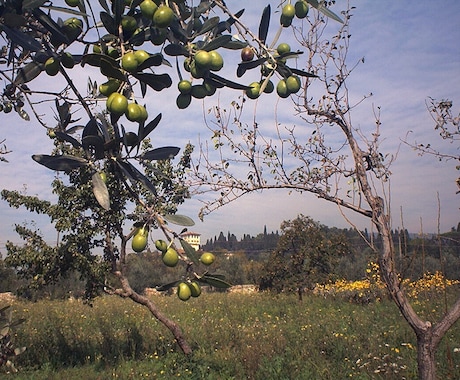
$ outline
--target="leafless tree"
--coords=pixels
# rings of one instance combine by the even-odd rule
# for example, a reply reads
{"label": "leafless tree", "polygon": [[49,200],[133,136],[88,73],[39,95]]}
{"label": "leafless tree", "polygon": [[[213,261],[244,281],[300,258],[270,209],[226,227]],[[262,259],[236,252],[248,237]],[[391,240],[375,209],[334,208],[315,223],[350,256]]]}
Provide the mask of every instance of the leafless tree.
{"label": "leafless tree", "polygon": [[[315,194],[320,199],[337,204],[340,210],[348,209],[369,218],[378,232],[383,243],[381,249],[368,242],[378,255],[381,275],[394,302],[417,336],[419,379],[429,380],[436,379],[436,366],[435,355],[438,345],[447,331],[460,318],[460,297],[439,321],[427,321],[413,309],[395,265],[395,248],[392,241],[389,202],[389,179],[391,175],[390,166],[395,156],[382,153],[380,146],[381,138],[379,108],[374,109],[375,122],[373,127],[357,127],[352,118],[353,110],[369,96],[364,96],[353,104],[347,83],[350,76],[363,59],[350,65],[347,61],[350,39],[349,25],[352,8],[343,13],[346,22],[340,27],[330,23],[318,13],[303,24],[303,28],[293,27],[294,34],[307,53],[304,71],[315,74],[316,78],[305,78],[300,92],[291,96],[300,123],[293,125],[284,125],[276,119],[274,129],[258,122],[259,116],[255,113],[250,115],[251,121],[246,122],[248,100],[242,96],[228,108],[219,104],[211,109],[206,119],[207,125],[212,134],[211,142],[202,142],[199,155],[194,164],[190,180],[196,194],[206,195],[200,216],[203,216],[251,192],[276,188]],[[437,108],[436,127],[446,135],[445,120],[449,118],[448,108]],[[218,196],[211,199],[208,192]],[[335,34],[330,36],[331,28]]]}

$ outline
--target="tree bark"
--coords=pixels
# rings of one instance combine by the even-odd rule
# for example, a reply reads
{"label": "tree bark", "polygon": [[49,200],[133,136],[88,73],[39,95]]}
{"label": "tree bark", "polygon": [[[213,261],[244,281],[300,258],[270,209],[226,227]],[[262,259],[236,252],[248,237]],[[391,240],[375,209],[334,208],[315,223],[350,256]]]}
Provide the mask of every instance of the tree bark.
{"label": "tree bark", "polygon": [[433,339],[431,328],[424,332],[417,335],[417,359],[419,379],[424,380],[436,380],[436,363],[435,356],[437,348],[437,345],[434,344]]}
{"label": "tree bark", "polygon": [[385,210],[385,203],[383,199],[375,195],[370,185],[368,175],[363,163],[363,154],[349,128],[343,123],[339,123],[347,137],[354,158],[356,174],[363,194],[372,211],[372,220],[382,240],[383,247],[379,253],[379,264],[381,276],[393,300],[408,323],[415,333],[417,338],[417,354],[418,376],[420,380],[436,380],[436,362],[435,355],[440,342],[447,331],[460,317],[460,297],[456,302],[437,324],[433,326],[431,322],[423,320],[415,311],[401,285],[401,280],[395,267],[395,255],[393,242],[391,234],[391,227],[389,214]]}
{"label": "tree bark", "polygon": [[114,293],[122,297],[128,297],[135,302],[147,307],[153,316],[170,330],[179,346],[184,354],[188,355],[192,353],[192,349],[186,340],[182,331],[179,325],[171,319],[164,315],[150,299],[134,291],[131,287],[126,277],[120,272],[115,272],[121,283],[122,289],[119,289]]}

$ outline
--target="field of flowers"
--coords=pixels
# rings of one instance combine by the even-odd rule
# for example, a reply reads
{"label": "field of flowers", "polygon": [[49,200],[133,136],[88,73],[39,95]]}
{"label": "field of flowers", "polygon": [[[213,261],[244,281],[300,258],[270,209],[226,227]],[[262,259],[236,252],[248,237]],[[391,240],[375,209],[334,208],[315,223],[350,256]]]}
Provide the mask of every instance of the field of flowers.
{"label": "field of flowers", "polygon": [[[13,302],[15,317],[28,319],[17,328],[14,340],[28,349],[15,361],[20,373],[5,376],[12,379],[170,379],[174,378],[203,379],[414,379],[416,375],[416,353],[413,333],[401,318],[396,308],[387,298],[372,267],[368,279],[352,283],[341,281],[318,288],[315,294],[306,294],[300,303],[297,296],[284,294],[276,296],[268,293],[237,294],[229,293],[207,293],[188,302],[182,302],[174,296],[152,296],[164,311],[180,323],[195,351],[190,357],[185,357],[178,350],[168,331],[151,317],[145,309],[129,300],[111,297],[98,298],[92,308],[77,300],[69,301],[42,301],[35,303]],[[446,300],[450,303],[458,292],[458,283],[446,280],[440,274],[428,275],[416,283],[407,283],[407,288],[417,307],[429,319],[443,312]],[[460,327],[457,323],[440,345],[438,357],[439,377],[445,379],[460,379]]]}

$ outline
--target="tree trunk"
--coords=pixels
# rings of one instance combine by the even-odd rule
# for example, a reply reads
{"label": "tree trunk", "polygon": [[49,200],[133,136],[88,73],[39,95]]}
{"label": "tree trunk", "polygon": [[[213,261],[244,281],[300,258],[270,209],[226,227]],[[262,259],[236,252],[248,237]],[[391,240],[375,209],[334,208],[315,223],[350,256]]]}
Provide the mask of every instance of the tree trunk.
{"label": "tree trunk", "polygon": [[435,357],[437,346],[433,340],[432,330],[431,328],[428,330],[417,334],[417,354],[418,374],[420,380],[436,380],[436,362]]}
{"label": "tree trunk", "polygon": [[179,325],[171,319],[164,315],[150,299],[144,296],[139,294],[132,289],[127,279],[120,271],[114,272],[119,279],[123,288],[114,292],[121,297],[129,297],[135,302],[147,307],[153,316],[170,330],[179,346],[184,354],[188,355],[192,353],[192,350],[185,338],[181,329]]}
{"label": "tree trunk", "polygon": [[389,213],[385,209],[385,203],[383,199],[373,193],[366,169],[363,165],[363,154],[351,132],[343,122],[341,126],[347,137],[355,164],[356,174],[363,194],[372,211],[372,221],[376,227],[382,240],[382,249],[378,252],[380,272],[382,278],[393,300],[408,323],[415,333],[417,338],[417,354],[418,376],[419,380],[436,380],[436,365],[435,354],[440,342],[447,331],[460,317],[460,297],[446,314],[434,325],[429,321],[425,321],[416,313],[403,289],[400,279],[395,267],[395,254],[391,231],[391,225]]}

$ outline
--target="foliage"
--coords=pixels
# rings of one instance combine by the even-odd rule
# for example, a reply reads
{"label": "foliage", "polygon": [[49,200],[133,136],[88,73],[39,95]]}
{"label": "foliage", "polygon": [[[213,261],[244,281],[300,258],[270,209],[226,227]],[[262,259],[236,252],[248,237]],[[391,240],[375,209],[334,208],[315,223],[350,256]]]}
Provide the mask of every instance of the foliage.
{"label": "foliage", "polygon": [[266,264],[260,280],[260,288],[274,290],[278,292],[284,291],[297,291],[303,288],[312,288],[315,283],[326,282],[333,275],[339,257],[349,254],[350,246],[344,235],[332,233],[324,226],[303,215],[299,215],[296,219],[281,223],[281,235],[276,249],[270,256]]}
{"label": "foliage", "polygon": [[25,347],[14,347],[12,336],[12,329],[25,321],[24,319],[13,320],[12,315],[12,310],[10,310],[10,306],[7,306],[0,308],[0,370],[6,369],[8,371],[18,372],[11,360],[17,356],[23,353],[26,349]]}
{"label": "foliage", "polygon": [[[5,83],[0,108],[5,112],[15,111],[23,120],[30,120],[30,111],[56,142],[52,154],[33,154],[32,159],[51,170],[65,173],[56,177],[52,187],[59,200],[55,204],[5,189],[1,195],[13,207],[23,206],[31,211],[49,215],[59,235],[56,247],[49,246],[37,232],[22,226],[16,226],[16,231],[26,243],[23,247],[8,243],[8,264],[17,268],[20,275],[30,281],[31,288],[40,288],[78,271],[86,282],[86,297],[90,300],[104,290],[142,303],[171,330],[185,353],[191,352],[178,327],[159,312],[153,303],[133,290],[125,274],[128,241],[132,238],[139,243],[132,247],[136,252],[143,250],[149,229],[161,228],[170,249],[177,251],[175,240],[179,240],[183,253],[180,257],[185,266],[185,281],[195,280],[223,288],[230,286],[222,277],[205,271],[199,275],[192,267],[200,262],[193,251],[167,223],[189,227],[194,221],[185,216],[176,215],[177,207],[190,194],[183,183],[185,170],[190,167],[191,146],[186,147],[176,169],[169,163],[181,150],[175,146],[152,147],[147,139],[161,121],[161,113],[152,118],[141,101],[151,91],[159,92],[172,86],[173,81],[169,73],[162,71],[174,67],[167,58],[176,60],[176,71],[181,82],[184,72],[190,72],[191,78],[202,81],[177,97],[178,108],[187,108],[192,97],[201,98],[213,95],[217,88],[228,88],[247,91],[251,88],[216,74],[225,64],[218,50],[238,50],[248,46],[249,42],[257,44],[257,61],[240,63],[237,70],[238,77],[257,67],[265,68],[265,81],[261,91],[275,72],[287,79],[293,75],[311,77],[315,75],[288,66],[285,59],[300,52],[273,55],[273,49],[264,44],[270,24],[271,7],[267,6],[263,11],[257,37],[239,20],[245,9],[233,13],[221,1],[202,1],[196,6],[183,0],[158,4],[119,0],[94,2],[89,1],[69,2],[64,8],[52,2],[12,0],[0,5],[0,32],[6,43],[0,54],[1,75]],[[87,95],[75,83],[75,70],[77,66],[97,68],[105,81],[98,86],[97,81],[88,80]],[[36,77],[59,75],[60,90],[35,89]],[[39,110],[42,102],[54,102],[56,126],[50,126]],[[341,22],[340,18],[322,3],[308,1],[312,6],[326,16]],[[180,278],[161,287],[166,290],[184,279]],[[128,220],[134,222],[128,233],[123,231]],[[134,204],[135,210],[129,214],[128,207]],[[240,37],[234,39],[234,28]],[[125,117],[129,123],[127,128],[123,123]],[[71,16],[62,21],[61,15]]]}

